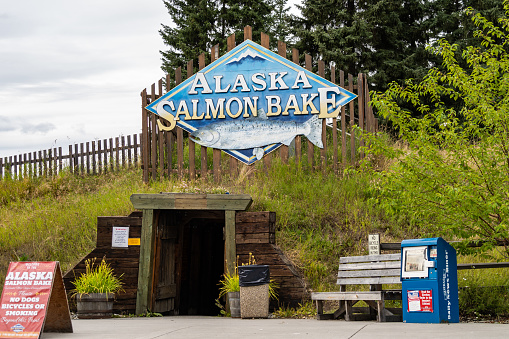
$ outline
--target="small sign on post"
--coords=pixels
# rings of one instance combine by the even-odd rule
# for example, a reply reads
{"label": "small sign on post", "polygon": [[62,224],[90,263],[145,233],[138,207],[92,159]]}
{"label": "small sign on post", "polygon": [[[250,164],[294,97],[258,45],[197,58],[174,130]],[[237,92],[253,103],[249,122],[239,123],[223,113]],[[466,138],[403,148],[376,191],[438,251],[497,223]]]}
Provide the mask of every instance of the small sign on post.
{"label": "small sign on post", "polygon": [[65,332],[69,333],[73,332],[68,303],[60,267],[58,262],[10,262],[0,302],[0,338],[40,338],[41,332]]}
{"label": "small sign on post", "polygon": [[378,255],[381,253],[380,246],[380,234],[370,234],[368,237],[368,241],[369,255]]}

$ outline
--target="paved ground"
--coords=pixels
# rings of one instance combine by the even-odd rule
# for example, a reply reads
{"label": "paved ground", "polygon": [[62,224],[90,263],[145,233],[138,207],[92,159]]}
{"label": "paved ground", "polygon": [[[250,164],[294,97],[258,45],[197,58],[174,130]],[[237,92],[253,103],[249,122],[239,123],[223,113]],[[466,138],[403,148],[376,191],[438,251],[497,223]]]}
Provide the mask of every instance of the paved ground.
{"label": "paved ground", "polygon": [[418,324],[363,322],[346,322],[342,320],[321,321],[310,319],[258,319],[254,320],[196,316],[179,316],[177,317],[147,318],[120,318],[101,320],[73,320],[74,333],[70,334],[48,333],[43,333],[42,339],[92,338],[105,339],[151,339],[182,338],[277,338],[300,337],[315,338],[360,339],[375,338],[379,339],[388,338],[392,339],[445,338],[477,339],[482,338],[509,338],[509,325],[503,324],[469,323],[449,324]]}

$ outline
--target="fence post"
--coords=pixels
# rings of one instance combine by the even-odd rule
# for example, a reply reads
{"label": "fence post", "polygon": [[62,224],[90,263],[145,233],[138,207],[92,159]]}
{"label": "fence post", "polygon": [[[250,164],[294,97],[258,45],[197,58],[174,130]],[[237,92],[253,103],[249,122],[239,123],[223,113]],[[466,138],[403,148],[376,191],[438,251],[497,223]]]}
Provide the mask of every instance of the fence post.
{"label": "fence post", "polygon": [[[207,179],[208,165],[207,147],[203,146],[200,146],[201,164],[201,176],[202,180],[206,180]],[[201,55],[200,53],[198,60],[199,62],[198,69],[201,70],[205,67],[205,55],[203,52]]]}
{"label": "fence post", "polygon": [[74,161],[73,156],[72,145],[70,145],[68,146],[69,150],[69,167],[70,173],[74,173]]}
{"label": "fence post", "polygon": [[[196,177],[195,148],[195,142],[188,138],[189,152],[189,176],[191,180],[194,180]],[[189,79],[193,74],[193,60],[189,60],[187,64],[187,79]]]}
{"label": "fence post", "polygon": [[121,145],[122,163],[122,168],[125,168],[126,166],[126,157],[125,150],[126,152],[125,145],[125,136],[122,135],[120,139],[121,139]]}
{"label": "fence post", "polygon": [[13,179],[12,172],[12,156],[9,156],[9,160],[8,164],[9,163],[8,167],[9,175],[10,179]]}
{"label": "fence post", "polygon": [[[342,161],[343,167],[345,167],[347,158],[346,157],[346,110],[344,104],[341,109],[341,122],[342,152]],[[345,85],[345,83],[344,70],[340,70],[340,85],[343,89]]]}
{"label": "fence post", "polygon": [[47,156],[48,158],[47,150],[43,150],[43,157],[42,155],[41,159],[43,166],[43,173],[44,177],[47,177],[48,175],[48,169]]}
{"label": "fence post", "polygon": [[[159,129],[159,123],[158,125],[158,137],[159,159],[159,166],[161,167],[159,173],[159,177],[161,180],[164,178],[165,170],[164,171],[165,165],[165,149],[164,144],[166,139],[165,136],[167,132],[163,130]],[[162,83],[162,79],[159,79],[158,84],[158,98],[162,97],[163,93]],[[160,122],[164,125],[162,118],[158,118],[159,122]]]}
{"label": "fence post", "polygon": [[[230,156],[229,157],[229,164],[230,176],[235,176],[237,172],[237,161],[234,157]],[[235,34],[231,34],[227,39],[227,52],[228,52],[234,49],[236,45],[235,38]],[[265,33],[262,33],[262,37],[263,35]],[[262,45],[263,47],[263,42]]]}
{"label": "fence post", "polygon": [[131,168],[132,164],[132,160],[131,151],[132,147],[131,140],[131,135],[128,135],[127,138],[127,155],[128,159],[127,164],[128,162],[128,168]]}
{"label": "fence post", "polygon": [[115,161],[113,153],[114,149],[114,147],[113,138],[109,138],[109,157],[110,171],[113,172],[115,168],[114,167],[114,163]]}
{"label": "fence post", "polygon": [[[295,137],[295,161],[297,166],[300,166],[302,147],[302,137],[299,135]],[[292,48],[292,60],[295,64],[299,65],[299,50],[295,48]]]}
{"label": "fence post", "polygon": [[[349,103],[350,121],[350,127],[351,153],[350,164],[353,165],[355,164],[355,132],[353,127],[355,124],[355,115],[354,104],[353,100]],[[348,74],[348,83],[349,91],[353,93],[354,89],[353,79],[353,75],[352,74]]]}
{"label": "fence post", "polygon": [[[263,157],[264,169],[265,172],[268,173],[271,164],[272,154],[269,153]],[[268,35],[263,32],[261,32],[261,45],[266,48],[269,49],[270,47],[270,39],[269,35]]]}
{"label": "fence post", "polygon": [[142,132],[140,140],[141,142],[141,157],[142,155],[141,163],[143,174],[143,182],[147,183],[149,181],[148,174],[148,158],[149,160],[148,153],[148,116],[147,112],[145,108],[147,105],[147,90],[145,89],[141,92],[142,102]]}
{"label": "fence post", "polygon": [[[219,149],[213,148],[213,176],[214,182],[219,183],[221,179],[221,150]],[[211,64],[217,59],[216,54],[218,58],[218,53],[219,45],[216,45],[211,48]],[[252,31],[250,26],[246,26],[244,29],[244,37],[248,39],[252,40]]]}
{"label": "fence post", "polygon": [[[280,152],[281,160],[286,164],[288,163],[289,153],[289,147],[285,145],[281,145],[280,148]],[[287,57],[287,44],[282,41],[278,40],[278,54],[284,58],[286,59]]]}
{"label": "fence post", "polygon": [[119,137],[115,137],[115,159],[116,165],[115,167],[117,172],[120,168],[120,146]]}
{"label": "fence post", "polygon": [[[314,167],[314,146],[312,142],[308,140],[307,141],[307,147],[308,165],[312,170]],[[308,71],[312,72],[312,59],[311,55],[307,54],[305,54],[305,67]]]}
{"label": "fence post", "polygon": [[24,178],[28,177],[28,173],[27,160],[27,153],[24,153],[23,156],[23,176]]}
{"label": "fence post", "polygon": [[91,155],[90,155],[92,158],[92,174],[95,175],[97,174],[97,170],[96,165],[97,165],[96,160],[96,156],[95,158],[96,152],[96,144],[95,140],[93,140],[91,146]]}
{"label": "fence post", "polygon": [[[326,156],[327,156],[326,150],[327,150],[326,129],[326,119],[321,119],[322,121],[322,141],[323,147],[324,148],[320,149],[320,153],[322,172],[324,172],[325,174],[327,164],[327,160]],[[323,60],[319,60],[318,63],[318,74],[323,78],[325,78],[325,64]]]}
{"label": "fence post", "polygon": [[[363,75],[364,74],[360,73],[358,74],[357,85],[358,98],[359,122],[359,128],[363,131],[365,131],[364,120],[364,98],[363,96],[364,92],[363,79]],[[362,138],[360,136],[359,141],[359,147],[363,147],[364,146],[364,142]],[[359,159],[362,160],[364,157],[364,152],[360,149],[359,155]]]}
{"label": "fence post", "polygon": [[59,172],[62,172],[63,168],[63,160],[62,147],[59,147],[58,151],[59,155]]}
{"label": "fence post", "polygon": [[[183,161],[184,163],[183,154],[183,131],[180,127],[177,130],[177,162],[178,174],[178,178],[181,179],[183,175]],[[182,71],[181,67],[178,67],[175,71],[175,82],[177,86],[182,82]]]}
{"label": "fence post", "polygon": [[[172,174],[173,163],[173,159],[174,137],[174,130],[165,133],[166,138],[166,149],[167,159],[166,163],[167,169],[167,177],[170,178]],[[170,89],[171,78],[169,74],[168,73],[166,76],[166,87],[165,89],[167,93]]]}
{"label": "fence post", "polygon": [[[332,126],[333,148],[333,173],[337,173],[339,159],[338,161],[338,144],[337,129],[338,131],[337,124],[337,117],[332,118]],[[335,84],[336,84],[336,70],[334,65],[331,65],[331,82]]]}
{"label": "fence post", "polygon": [[[156,117],[154,113],[150,113],[150,128],[151,136],[150,141],[151,157],[150,162],[151,160],[151,176],[152,180],[156,180],[157,172],[157,134],[157,130]],[[151,84],[150,103],[154,102],[156,98],[155,87],[155,83]]]}
{"label": "fence post", "polygon": [[12,162],[12,166],[13,170],[12,171],[13,175],[13,179],[17,179],[17,155],[14,155],[14,161]]}
{"label": "fence post", "polygon": [[[30,151],[28,154],[28,177],[31,179],[33,177],[32,162],[32,154]],[[0,176],[1,178],[1,174]]]}
{"label": "fence post", "polygon": [[[138,145],[138,141],[137,139],[138,135],[136,134],[133,135],[134,151],[134,166],[138,166],[138,147],[142,145]],[[141,139],[141,133],[140,135],[140,141]]]}

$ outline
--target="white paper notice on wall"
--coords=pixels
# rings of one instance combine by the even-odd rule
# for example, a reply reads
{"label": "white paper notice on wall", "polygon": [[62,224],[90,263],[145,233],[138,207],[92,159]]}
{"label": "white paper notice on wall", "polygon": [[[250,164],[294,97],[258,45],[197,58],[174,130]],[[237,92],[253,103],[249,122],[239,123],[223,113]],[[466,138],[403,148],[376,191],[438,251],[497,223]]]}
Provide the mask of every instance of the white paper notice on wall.
{"label": "white paper notice on wall", "polygon": [[127,248],[128,246],[129,232],[129,227],[116,227],[114,226],[112,230],[112,247],[119,248]]}

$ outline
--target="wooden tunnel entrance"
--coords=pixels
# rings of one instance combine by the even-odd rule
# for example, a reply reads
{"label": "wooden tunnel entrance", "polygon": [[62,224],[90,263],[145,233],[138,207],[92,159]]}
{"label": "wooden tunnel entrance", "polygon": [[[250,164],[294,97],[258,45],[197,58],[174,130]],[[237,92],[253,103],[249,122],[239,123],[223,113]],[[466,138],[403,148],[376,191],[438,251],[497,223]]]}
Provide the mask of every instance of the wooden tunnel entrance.
{"label": "wooden tunnel entrance", "polygon": [[[234,272],[238,257],[239,264],[247,263],[250,254],[255,255],[257,264],[269,265],[271,278],[279,284],[279,300],[270,302],[272,309],[282,306],[298,306],[308,295],[302,276],[275,243],[276,217],[275,212],[246,212],[253,201],[249,195],[221,195],[163,193],[159,194],[134,194],[130,199],[137,210],[128,216],[102,216],[97,218],[97,247],[65,274],[64,280],[67,291],[75,287],[71,283],[85,270],[86,260],[94,258],[100,259],[104,257],[118,275],[123,275],[124,293],[117,294],[113,312],[121,314],[141,314],[149,311],[172,315],[216,315],[220,312],[214,302],[219,293],[219,281],[224,271]],[[112,238],[115,227],[129,227],[129,245],[123,248],[114,247]],[[69,304],[73,308],[73,299]]]}
{"label": "wooden tunnel entrance", "polygon": [[236,259],[235,236],[235,212],[247,210],[253,201],[249,195],[210,194],[192,194],[165,193],[161,194],[133,194],[130,199],[134,207],[143,211],[136,311],[137,315],[149,311],[173,314],[198,314],[207,315],[217,313],[214,302],[218,295],[218,283],[224,271],[234,272]]}

